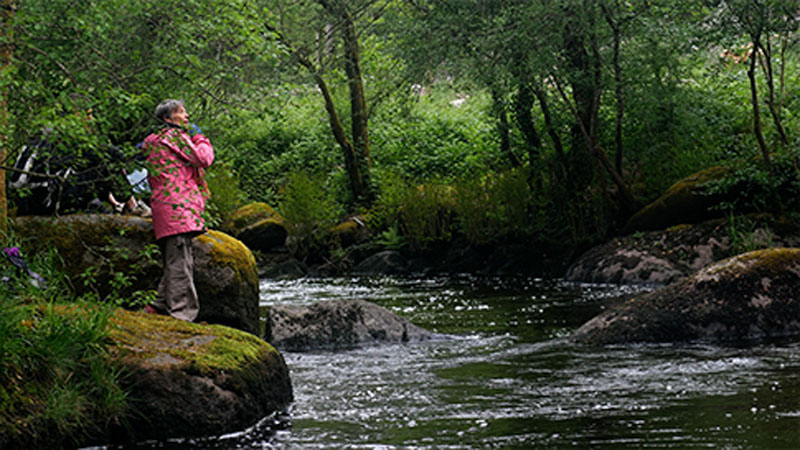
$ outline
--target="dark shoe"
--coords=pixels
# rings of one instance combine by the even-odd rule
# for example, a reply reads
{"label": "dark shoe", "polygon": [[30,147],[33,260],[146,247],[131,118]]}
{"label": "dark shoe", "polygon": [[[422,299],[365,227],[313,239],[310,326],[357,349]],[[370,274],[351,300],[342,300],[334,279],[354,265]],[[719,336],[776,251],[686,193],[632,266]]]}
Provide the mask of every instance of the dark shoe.
{"label": "dark shoe", "polygon": [[151,305],[147,305],[143,308],[142,312],[149,314],[157,314],[161,315],[165,314],[164,312],[155,307]]}

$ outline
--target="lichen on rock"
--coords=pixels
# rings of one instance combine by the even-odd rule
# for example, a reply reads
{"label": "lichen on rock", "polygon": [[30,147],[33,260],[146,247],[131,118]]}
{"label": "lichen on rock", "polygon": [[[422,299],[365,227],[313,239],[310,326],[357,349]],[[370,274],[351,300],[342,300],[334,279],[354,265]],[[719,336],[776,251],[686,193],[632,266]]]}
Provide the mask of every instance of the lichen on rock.
{"label": "lichen on rock", "polygon": [[745,253],[713,264],[692,275],[652,292],[638,296],[594,318],[579,328],[572,336],[576,341],[593,344],[623,344],[639,342],[686,342],[690,341],[727,342],[757,341],[762,339],[800,336],[800,248],[776,248]]}

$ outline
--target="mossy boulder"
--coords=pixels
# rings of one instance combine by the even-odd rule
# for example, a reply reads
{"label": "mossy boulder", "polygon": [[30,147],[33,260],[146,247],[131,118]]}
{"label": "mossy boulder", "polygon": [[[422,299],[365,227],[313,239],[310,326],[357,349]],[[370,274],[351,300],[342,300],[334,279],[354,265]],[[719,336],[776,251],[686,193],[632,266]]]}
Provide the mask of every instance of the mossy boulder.
{"label": "mossy boulder", "polygon": [[[26,253],[45,252],[56,249],[60,258],[62,269],[77,292],[97,292],[102,299],[112,294],[124,299],[134,291],[155,290],[161,277],[163,264],[155,243],[151,220],[138,217],[101,214],[77,214],[57,217],[19,217],[14,222],[14,229],[23,240]],[[200,312],[197,320],[227,325],[253,333],[259,333],[258,280],[256,265],[252,252],[239,241],[221,232],[212,230],[193,240],[195,263],[195,281],[200,301]],[[119,275],[123,275],[124,283],[120,283]]]}
{"label": "mossy boulder", "polygon": [[177,320],[170,317],[120,310],[112,316],[110,356],[122,367],[124,375],[122,379],[128,393],[129,411],[127,415],[128,431],[118,430],[112,436],[138,440],[212,436],[245,429],[264,417],[282,409],[292,401],[293,395],[288,369],[281,354],[269,344],[251,334],[220,325],[201,325]]}
{"label": "mossy boulder", "polygon": [[265,203],[255,202],[244,206],[237,210],[223,226],[223,229],[230,233],[245,244],[250,249],[261,251],[268,251],[284,245],[288,234],[283,219],[275,210]]}
{"label": "mossy boulder", "polygon": [[362,300],[330,300],[307,305],[277,305],[269,307],[267,323],[267,340],[280,349],[288,351],[333,350],[345,349],[379,344],[417,342],[433,339],[441,336],[421,328],[381,306]]}
{"label": "mossy boulder", "polygon": [[657,199],[643,208],[632,216],[624,227],[623,233],[630,233],[636,231],[662,230],[674,225],[683,224],[692,224],[719,217],[725,213],[711,209],[722,199],[718,196],[704,195],[702,185],[710,181],[722,179],[729,173],[729,169],[719,166],[714,166],[684,178],[675,183]]}
{"label": "mossy boulder", "polygon": [[690,276],[657,290],[633,298],[597,316],[579,328],[572,336],[576,341],[596,345],[642,343],[704,342],[721,343],[753,342],[768,339],[800,336],[800,248],[776,248],[745,253],[710,265]]}
{"label": "mossy boulder", "polygon": [[342,247],[348,247],[357,244],[363,243],[369,240],[370,236],[369,230],[366,226],[366,220],[360,216],[353,216],[335,226],[331,229],[331,233]]}

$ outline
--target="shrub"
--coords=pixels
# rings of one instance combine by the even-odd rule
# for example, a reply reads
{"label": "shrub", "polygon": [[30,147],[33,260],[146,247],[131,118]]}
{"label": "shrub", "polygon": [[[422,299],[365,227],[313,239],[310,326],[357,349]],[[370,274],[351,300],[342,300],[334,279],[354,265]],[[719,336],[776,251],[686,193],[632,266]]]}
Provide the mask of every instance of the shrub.
{"label": "shrub", "polygon": [[524,236],[531,228],[529,213],[531,206],[532,192],[527,185],[527,170],[514,170],[505,173],[497,174],[492,173],[460,182],[456,190],[455,209],[461,231],[471,243],[484,244],[507,238],[516,238]]}
{"label": "shrub", "polygon": [[329,230],[335,225],[340,213],[340,207],[330,195],[326,185],[319,177],[313,178],[304,172],[292,172],[288,178],[289,182],[285,185],[280,193],[281,198],[277,208],[283,218],[288,234],[287,245],[292,253],[297,256],[304,257],[308,256],[311,250],[319,247],[329,235]]}

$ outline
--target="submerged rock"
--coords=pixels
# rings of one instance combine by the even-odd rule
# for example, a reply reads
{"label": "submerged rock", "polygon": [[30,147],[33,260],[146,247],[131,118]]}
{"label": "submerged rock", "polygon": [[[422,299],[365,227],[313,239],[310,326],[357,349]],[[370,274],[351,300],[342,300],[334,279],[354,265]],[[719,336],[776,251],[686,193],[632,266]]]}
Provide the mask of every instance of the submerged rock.
{"label": "submerged rock", "polygon": [[750,341],[771,338],[800,336],[800,248],[779,248],[746,253],[713,264],[692,275],[655,291],[633,298],[594,318],[579,328],[572,337],[577,341],[596,345],[637,343],[641,342],[660,343],[698,341],[711,342],[731,342]]}
{"label": "submerged rock", "polygon": [[223,326],[193,324],[163,316],[118,310],[112,318],[111,346],[110,355],[123,369],[124,376],[122,380],[128,393],[129,411],[127,415],[128,431],[118,429],[111,437],[128,434],[127,439],[137,440],[208,436],[218,435],[247,428],[266,416],[282,409],[292,401],[293,395],[288,369],[281,354],[270,345],[253,335]]}
{"label": "submerged rock", "polygon": [[[151,221],[140,217],[103,214],[77,214],[57,217],[20,217],[15,220],[14,229],[23,240],[26,254],[45,253],[53,249],[58,251],[63,270],[79,293],[94,292],[105,299],[112,293],[119,298],[128,298],[134,291],[155,290],[162,275],[162,261],[157,252]],[[252,252],[239,241],[219,231],[211,230],[193,240],[195,264],[195,282],[200,302],[200,312],[197,320],[227,325],[258,335],[260,328],[258,318],[258,278],[256,264]],[[119,282],[118,275],[122,275],[127,284]]]}
{"label": "submerged rock", "polygon": [[277,305],[269,308],[267,330],[267,340],[280,349],[288,351],[333,350],[386,343],[420,342],[441,336],[420,328],[383,307],[363,300],[333,300],[320,302],[305,306],[289,305]]}

